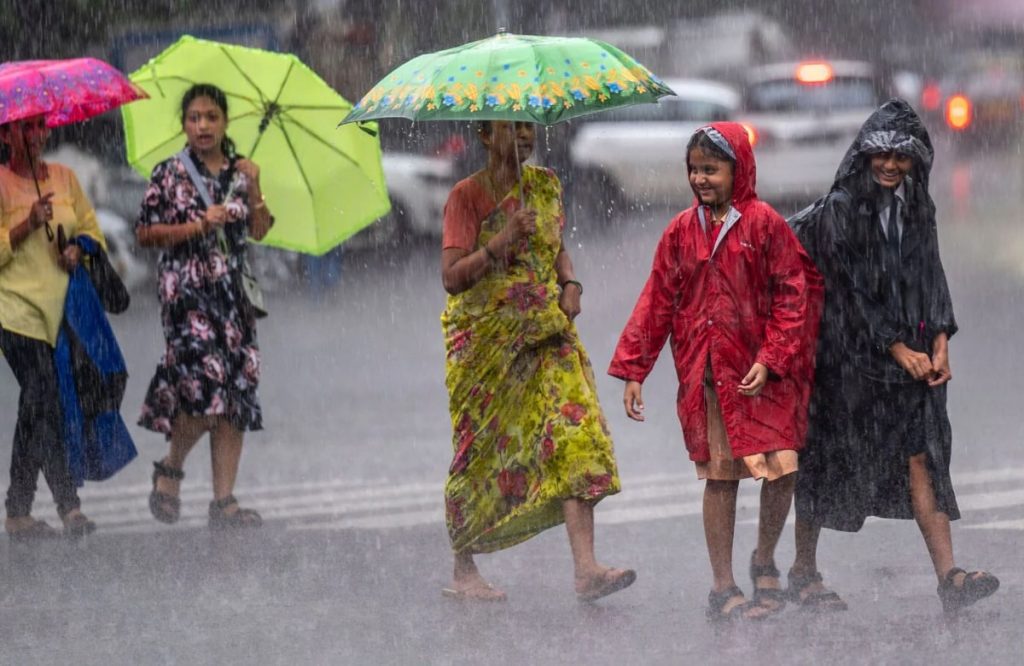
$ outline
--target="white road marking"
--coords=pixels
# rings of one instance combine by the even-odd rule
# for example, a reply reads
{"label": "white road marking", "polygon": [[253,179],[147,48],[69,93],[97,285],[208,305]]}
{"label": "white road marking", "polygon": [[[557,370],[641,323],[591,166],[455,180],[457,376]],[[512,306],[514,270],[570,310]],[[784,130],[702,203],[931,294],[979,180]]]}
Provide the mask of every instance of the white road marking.
{"label": "white road marking", "polygon": [[[400,484],[381,479],[364,481],[338,480],[297,482],[242,488],[238,493],[244,505],[256,509],[269,521],[285,521],[287,529],[302,530],[391,529],[435,524],[443,528],[443,481],[420,481]],[[624,492],[601,503],[596,512],[598,524],[610,525],[695,516],[701,515],[703,484],[693,474],[659,473],[628,478],[623,481]],[[106,534],[145,533],[171,529],[188,529],[205,526],[209,488],[186,488],[182,494],[182,519],[172,527],[158,523],[149,514],[147,502],[150,485],[137,484],[117,487],[88,487],[82,494],[84,508]],[[1024,470],[1000,468],[955,474],[954,481],[962,511],[977,512],[1024,505],[1024,490],[998,485],[1024,480]],[[756,524],[759,500],[759,485],[744,481],[737,502],[738,524]],[[1024,520],[1000,520],[967,526],[973,529],[1007,529],[1024,530]]]}

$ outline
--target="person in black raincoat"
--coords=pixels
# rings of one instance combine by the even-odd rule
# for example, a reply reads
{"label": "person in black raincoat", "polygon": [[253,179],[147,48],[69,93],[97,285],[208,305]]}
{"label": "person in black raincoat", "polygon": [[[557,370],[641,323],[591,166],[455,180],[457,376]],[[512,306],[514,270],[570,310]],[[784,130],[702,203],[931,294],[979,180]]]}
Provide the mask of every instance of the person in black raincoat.
{"label": "person in black raincoat", "polygon": [[789,579],[792,598],[802,605],[825,609],[846,609],[845,601],[825,588],[815,560],[820,528],[858,532],[867,516],[917,520],[939,581],[938,594],[946,611],[963,607],[989,595],[998,588],[998,579],[985,572],[966,573],[954,564],[949,522],[960,517],[949,474],[951,430],[946,408],[946,384],[951,378],[947,343],[957,330],[947,283],[939,254],[935,206],[928,192],[928,180],[934,153],[928,132],[913,109],[904,100],[890,99],[869,117],[840,164],[833,187],[827,195],[789,221],[825,279],[826,295],[818,346],[807,446],[801,457],[796,494],[797,554]]}

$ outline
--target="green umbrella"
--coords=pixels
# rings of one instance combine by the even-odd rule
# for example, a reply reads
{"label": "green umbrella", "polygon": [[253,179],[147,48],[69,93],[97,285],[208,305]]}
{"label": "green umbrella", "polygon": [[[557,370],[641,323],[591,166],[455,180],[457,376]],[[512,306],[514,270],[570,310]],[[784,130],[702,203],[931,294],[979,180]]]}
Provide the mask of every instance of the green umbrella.
{"label": "green umbrella", "polygon": [[493,37],[443,51],[421,55],[400,66],[369,91],[344,119],[343,123],[393,117],[415,120],[502,120],[527,121],[548,125],[583,115],[632,104],[657,102],[658,98],[675,93],[648,70],[622,51],[604,42],[583,38],[516,35],[502,32]]}
{"label": "green umbrella", "polygon": [[123,107],[128,162],[146,177],[157,163],[180,151],[186,142],[180,116],[180,101],[185,91],[196,83],[211,83],[222,89],[228,98],[229,114],[228,133],[243,154],[260,164],[262,190],[277,221],[262,243],[316,255],[323,254],[389,211],[390,205],[382,170],[379,140],[353,127],[336,129],[337,115],[353,107],[295,56],[208,41],[185,36],[131,75],[130,79],[146,91],[150,98],[135,108]]}

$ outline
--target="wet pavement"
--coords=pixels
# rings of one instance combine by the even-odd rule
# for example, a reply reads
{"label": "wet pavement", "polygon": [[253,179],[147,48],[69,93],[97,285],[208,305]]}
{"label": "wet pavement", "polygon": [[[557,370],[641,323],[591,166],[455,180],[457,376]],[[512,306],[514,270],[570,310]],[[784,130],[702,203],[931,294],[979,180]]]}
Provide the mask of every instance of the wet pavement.
{"label": "wet pavement", "polygon": [[[653,248],[672,210],[636,211],[601,228],[581,219],[567,241],[586,291],[579,328],[598,371],[600,393],[614,436],[625,491],[597,508],[598,554],[610,564],[635,567],[640,577],[632,588],[595,605],[581,605],[571,591],[571,560],[563,529],[553,529],[514,549],[480,558],[481,570],[509,593],[509,603],[480,608],[440,598],[451,564],[442,516],[441,489],[451,454],[439,317],[443,304],[435,245],[427,243],[386,255],[347,255],[340,286],[318,299],[298,291],[267,294],[272,316],[259,324],[265,364],[261,387],[266,430],[248,436],[236,493],[269,519],[262,532],[240,535],[211,534],[204,525],[209,492],[209,449],[199,446],[187,463],[182,522],[171,528],[152,521],[146,505],[150,463],[166,450],[160,436],[132,427],[141,457],[114,479],[83,490],[83,507],[101,529],[83,542],[19,546],[0,540],[0,663],[150,664],[155,663],[467,664],[644,663],[788,663],[1011,664],[1023,654],[1024,578],[1019,569],[1024,530],[1024,455],[1020,453],[1019,379],[1024,373],[1019,347],[1024,279],[1024,168],[1018,151],[955,161],[947,150],[939,154],[931,188],[938,204],[941,245],[961,331],[951,342],[950,412],[954,430],[953,479],[965,517],[953,526],[958,562],[996,572],[1004,582],[999,594],[955,622],[942,618],[923,543],[912,521],[871,521],[859,534],[823,534],[820,567],[852,606],[848,613],[823,617],[793,609],[763,624],[713,629],[702,617],[710,576],[700,519],[700,487],[684,454],[674,403],[675,376],[665,358],[645,385],[648,422],[635,425],[621,413],[621,383],[602,374],[649,267]],[[146,292],[114,324],[132,372],[123,413],[133,422],[162,345],[155,299]],[[735,553],[737,580],[750,591],[744,568],[755,537],[756,486],[750,483],[741,492]],[[9,457],[17,391],[6,364],[0,364],[0,460]],[[792,531],[786,530],[777,563],[785,571],[792,556]],[[43,490],[35,514],[53,522],[52,504]]]}

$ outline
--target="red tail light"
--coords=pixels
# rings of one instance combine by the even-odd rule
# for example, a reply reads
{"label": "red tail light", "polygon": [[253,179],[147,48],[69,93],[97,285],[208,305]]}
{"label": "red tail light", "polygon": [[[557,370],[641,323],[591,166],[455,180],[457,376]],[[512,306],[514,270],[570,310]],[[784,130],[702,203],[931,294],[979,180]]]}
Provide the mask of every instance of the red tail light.
{"label": "red tail light", "polygon": [[952,129],[958,131],[963,131],[970,125],[973,120],[973,106],[969,98],[962,94],[957,94],[950,97],[946,102],[945,117],[948,126]]}
{"label": "red tail light", "polygon": [[925,86],[921,95],[921,100],[922,108],[927,111],[934,111],[938,110],[941,104],[941,92],[938,85],[932,83]]}
{"label": "red tail light", "polygon": [[747,123],[741,123],[741,125],[746,132],[748,140],[752,148],[756,146],[759,140],[759,135],[755,128],[751,125]]}

